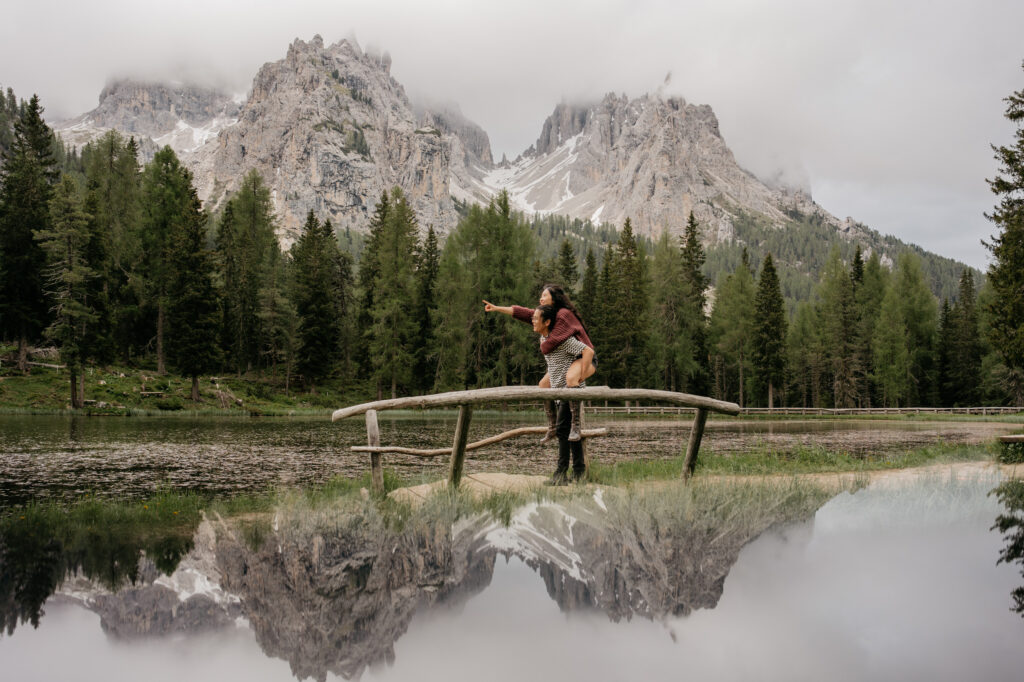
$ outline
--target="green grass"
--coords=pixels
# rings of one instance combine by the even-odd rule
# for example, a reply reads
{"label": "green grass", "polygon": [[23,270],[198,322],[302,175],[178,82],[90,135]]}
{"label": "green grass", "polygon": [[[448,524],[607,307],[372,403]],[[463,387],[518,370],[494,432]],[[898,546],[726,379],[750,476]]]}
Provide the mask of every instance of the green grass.
{"label": "green grass", "polygon": [[[700,453],[695,470],[695,478],[704,475],[754,475],[859,472],[915,467],[930,464],[963,461],[985,461],[995,459],[1000,449],[996,443],[978,445],[938,444],[868,456],[832,451],[822,447],[800,447],[783,451],[766,449],[743,453],[718,454],[705,447]],[[591,467],[591,481],[608,485],[626,485],[635,481],[680,478],[683,469],[684,457],[659,460],[637,460],[607,465],[596,463]]]}

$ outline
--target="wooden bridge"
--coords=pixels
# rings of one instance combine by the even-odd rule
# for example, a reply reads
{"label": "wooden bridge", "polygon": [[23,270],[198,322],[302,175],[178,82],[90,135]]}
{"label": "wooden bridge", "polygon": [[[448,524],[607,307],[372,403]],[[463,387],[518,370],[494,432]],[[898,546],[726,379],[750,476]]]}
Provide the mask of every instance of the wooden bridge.
{"label": "wooden bridge", "polygon": [[[372,480],[374,491],[383,492],[382,454],[399,453],[429,458],[450,453],[449,483],[455,488],[460,484],[466,451],[492,444],[516,436],[547,431],[545,427],[527,427],[516,429],[473,443],[468,443],[468,432],[474,405],[546,400],[590,401],[595,400],[661,402],[696,410],[688,444],[682,475],[687,479],[693,472],[709,410],[734,416],[740,413],[739,405],[700,396],[659,390],[637,389],[613,389],[608,387],[568,388],[556,389],[525,386],[469,390],[375,401],[335,410],[332,421],[362,414],[366,414],[367,446],[353,446],[353,451],[370,453]],[[453,407],[458,405],[459,411],[452,448],[424,450],[381,445],[377,411],[393,409]],[[607,434],[607,429],[582,430],[583,440]]]}

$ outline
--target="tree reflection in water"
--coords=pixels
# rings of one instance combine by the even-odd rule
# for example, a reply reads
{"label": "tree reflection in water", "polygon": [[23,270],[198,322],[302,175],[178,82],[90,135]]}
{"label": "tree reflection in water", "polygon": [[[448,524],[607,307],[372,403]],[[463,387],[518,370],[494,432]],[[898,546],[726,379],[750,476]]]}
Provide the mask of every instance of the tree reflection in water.
{"label": "tree reflection in water", "polygon": [[287,660],[295,677],[324,680],[328,672],[356,678],[371,664],[394,661],[394,646],[417,612],[458,606],[490,585],[497,555],[520,558],[543,578],[548,593],[563,610],[598,609],[614,621],[635,616],[657,620],[717,605],[726,577],[743,547],[768,528],[809,518],[836,490],[793,484],[670,485],[643,492],[583,489],[554,500],[538,500],[519,506],[477,504],[463,498],[437,497],[418,510],[388,502],[345,498],[311,507],[306,503],[284,504],[270,518],[203,521],[192,536],[129,533],[91,528],[84,534],[46,520],[5,520],[0,540],[3,622],[11,634],[17,621],[38,624],[44,601],[59,588],[59,596],[73,598],[99,614],[106,633],[123,638],[224,627],[245,616],[265,654]]}
{"label": "tree reflection in water", "polygon": [[[1006,538],[1007,544],[1000,553],[997,563],[1022,563],[1022,574],[1024,574],[1024,481],[1018,480],[1007,480],[992,491],[1007,511],[997,517],[993,529],[998,529]],[[1024,616],[1024,585],[1012,591],[1013,610]]]}

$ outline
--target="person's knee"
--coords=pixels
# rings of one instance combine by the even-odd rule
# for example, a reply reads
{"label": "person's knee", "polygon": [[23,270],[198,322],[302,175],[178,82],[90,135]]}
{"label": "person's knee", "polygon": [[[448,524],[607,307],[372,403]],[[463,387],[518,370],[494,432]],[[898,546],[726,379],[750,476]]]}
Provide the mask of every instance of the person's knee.
{"label": "person's knee", "polygon": [[550,380],[550,376],[546,374],[541,380],[538,385],[542,388],[550,388],[551,386]]}

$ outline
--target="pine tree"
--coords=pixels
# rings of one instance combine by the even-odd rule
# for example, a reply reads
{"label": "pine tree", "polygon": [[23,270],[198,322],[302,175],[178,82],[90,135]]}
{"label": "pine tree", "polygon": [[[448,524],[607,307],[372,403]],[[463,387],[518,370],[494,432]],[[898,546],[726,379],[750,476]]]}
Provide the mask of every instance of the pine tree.
{"label": "pine tree", "polygon": [[898,287],[894,286],[888,288],[883,300],[873,341],[873,365],[875,369],[873,377],[878,384],[881,396],[882,406],[887,407],[907,406],[912,381],[911,364],[908,352],[908,345],[910,338]]}
{"label": "pine tree", "polygon": [[206,219],[194,188],[188,184],[189,198],[181,207],[182,212],[171,225],[169,241],[170,280],[168,284],[167,334],[166,345],[168,359],[182,374],[191,378],[191,400],[199,402],[199,375],[216,371],[221,362],[221,351],[217,339],[220,326],[220,314],[217,291],[214,284],[215,266],[213,254],[206,247]]}
{"label": "pine tree", "polygon": [[70,381],[71,406],[80,409],[83,405],[78,383],[84,360],[88,352],[86,345],[86,327],[96,321],[96,314],[89,299],[90,281],[96,277],[95,271],[86,260],[86,253],[90,238],[89,223],[90,217],[83,209],[80,189],[72,178],[63,176],[50,203],[51,216],[48,228],[35,232],[34,236],[48,255],[46,288],[53,305],[54,321],[47,330],[47,336],[57,343],[63,362],[67,365]]}
{"label": "pine tree", "polygon": [[646,360],[649,305],[646,254],[634,236],[630,219],[626,218],[610,266],[610,289],[604,292],[608,308],[602,321],[606,329],[604,336],[606,346],[596,349],[602,359],[607,356],[609,385],[619,387],[642,386],[652,371]]}
{"label": "pine tree", "polygon": [[341,352],[337,294],[338,266],[338,246],[329,222],[322,224],[310,209],[300,237],[292,248],[295,298],[295,307],[297,312],[299,344],[297,367],[310,389],[331,374],[339,361]]}
{"label": "pine tree", "polygon": [[950,407],[956,404],[956,387],[950,376],[951,368],[950,360],[954,352],[953,348],[955,331],[954,312],[949,303],[948,298],[944,298],[940,311],[936,353],[936,379],[939,390],[939,406]]}
{"label": "pine tree", "polygon": [[527,383],[529,374],[537,371],[537,379],[543,374],[535,336],[525,325],[511,322],[502,316],[484,314],[481,298],[501,304],[523,304],[536,299],[538,292],[531,287],[531,264],[534,260],[536,244],[530,228],[511,211],[507,194],[502,192],[485,208],[473,206],[450,234],[443,249],[437,288],[437,305],[432,314],[437,352],[436,389],[449,389],[506,385],[510,383]]}
{"label": "pine tree", "polygon": [[673,391],[680,390],[686,383],[686,377],[690,376],[697,370],[691,331],[693,324],[688,306],[691,293],[688,282],[683,274],[683,259],[666,229],[655,244],[651,267],[653,281],[661,284],[652,292],[652,322],[650,351],[647,359],[659,370],[659,383],[663,388]]}
{"label": "pine tree", "polygon": [[983,352],[979,332],[979,324],[973,274],[969,268],[965,268],[961,275],[958,298],[955,306],[951,312],[948,334],[940,334],[940,341],[951,345],[947,375],[950,382],[945,388],[954,405],[961,406],[977,405],[980,399],[981,369]]}
{"label": "pine tree", "polygon": [[50,212],[49,203],[57,177],[56,162],[53,156],[53,134],[42,118],[43,108],[34,94],[27,105],[23,106],[15,123],[11,146],[0,169],[0,326],[4,338],[18,340],[18,369],[26,373],[28,342],[36,338],[49,321],[42,278],[47,256],[32,235],[50,230]]}
{"label": "pine tree", "polygon": [[168,145],[159,151],[143,172],[143,222],[142,243],[144,258],[142,266],[146,274],[146,294],[149,304],[156,309],[157,317],[155,334],[157,373],[166,373],[164,344],[167,328],[167,312],[169,291],[174,276],[171,250],[173,237],[182,227],[182,223],[192,219],[194,189],[192,185],[192,174],[180,162],[172,149]]}
{"label": "pine tree", "polygon": [[907,397],[907,405],[922,405],[935,404],[938,399],[935,381],[934,350],[938,324],[938,306],[937,301],[925,282],[919,258],[911,252],[904,252],[898,260],[893,286],[899,298],[904,322],[907,330],[907,354],[910,378]]}
{"label": "pine tree", "polygon": [[707,341],[708,319],[706,312],[709,281],[702,271],[706,258],[700,239],[700,228],[691,210],[689,215],[681,247],[684,272],[684,277],[688,284],[688,307],[687,317],[691,322],[688,332],[692,338],[693,355],[695,364],[686,384],[688,391],[703,395],[708,393],[711,373]]}
{"label": "pine tree", "polygon": [[989,308],[991,342],[1008,368],[1008,379],[1016,405],[1024,405],[1024,89],[1015,92],[1005,99],[1007,103],[1005,117],[1016,126],[1013,145],[992,147],[1000,164],[999,175],[988,183],[999,201],[992,213],[986,216],[1001,230],[987,245],[994,258],[988,269],[988,280],[995,294]]}
{"label": "pine tree", "polygon": [[574,299],[575,304],[588,323],[596,322],[595,313],[597,304],[599,275],[596,264],[596,260],[592,249],[588,249],[585,261],[585,265],[578,299]]}
{"label": "pine tree", "polygon": [[283,278],[277,276],[281,258],[280,249],[275,233],[275,222],[270,193],[258,172],[254,170],[245,175],[238,191],[231,199],[221,219],[217,239],[224,289],[225,321],[230,325],[225,332],[229,358],[239,374],[262,366],[262,359],[268,357],[276,364],[273,353],[267,353],[275,333],[263,328],[260,322],[261,298],[264,315],[276,306],[276,299],[280,292],[261,292],[272,278],[276,278],[276,289],[283,285]]}
{"label": "pine tree", "polygon": [[838,247],[833,247],[821,276],[819,291],[820,302],[818,306],[819,327],[827,357],[832,390],[832,405],[842,408],[855,406],[859,399],[857,377],[861,371],[854,351],[852,330],[856,328],[853,282],[841,259]]}
{"label": "pine tree", "polygon": [[[359,262],[358,277],[360,303],[356,327],[360,334],[364,334],[373,324],[372,312],[375,282],[379,276],[378,253],[380,249],[381,234],[389,218],[391,206],[387,191],[383,191],[374,209],[374,214],[369,223],[368,234]],[[358,344],[359,352],[357,359],[361,375],[368,376],[373,372],[372,358],[365,344]],[[376,388],[377,397],[381,397],[381,388],[378,384]]]}
{"label": "pine tree", "polygon": [[433,360],[436,355],[431,318],[431,308],[435,306],[435,297],[440,265],[440,254],[436,232],[431,224],[418,251],[416,274],[416,318],[417,332],[414,344],[415,363],[414,374],[414,382],[419,390],[429,392],[435,384],[436,376],[433,366]]}
{"label": "pine tree", "polygon": [[579,279],[579,271],[576,255],[571,243],[568,239],[564,239],[561,243],[557,262],[558,280],[569,295],[571,299],[575,299],[576,285]]}
{"label": "pine tree", "polygon": [[[755,298],[753,279],[748,265],[744,263],[720,283],[711,316],[709,335],[709,343],[715,356],[716,376],[714,395],[723,399],[736,398],[741,407],[747,403],[747,394],[749,390],[747,383],[752,351]],[[730,374],[736,377],[737,382],[734,386],[730,379]]]}
{"label": "pine tree", "polygon": [[415,253],[418,228],[415,216],[402,191],[397,187],[392,190],[387,218],[378,236],[376,259],[377,271],[372,287],[371,325],[367,332],[370,355],[378,388],[389,385],[392,398],[397,397],[398,387],[409,386],[414,359],[412,346],[416,330],[416,322],[412,313],[415,297],[415,274],[411,254]]}
{"label": "pine tree", "polygon": [[140,177],[135,139],[126,140],[115,131],[110,131],[98,140],[85,146],[81,158],[85,170],[88,212],[93,216],[95,239],[90,260],[98,270],[98,324],[92,326],[104,330],[102,359],[109,360],[116,350],[127,362],[145,342],[142,330],[144,319],[141,314],[140,303],[146,296],[140,285],[143,278],[140,271],[142,256]]}
{"label": "pine tree", "polygon": [[774,407],[775,388],[783,386],[785,363],[785,346],[787,335],[787,324],[785,306],[773,261],[770,252],[765,258],[760,275],[755,302],[755,315],[752,348],[752,362],[754,370],[760,382],[767,385],[769,409]]}

